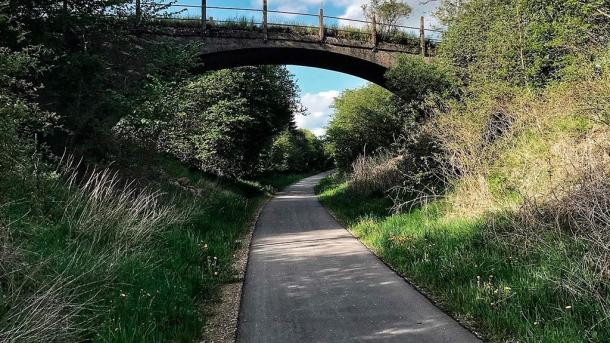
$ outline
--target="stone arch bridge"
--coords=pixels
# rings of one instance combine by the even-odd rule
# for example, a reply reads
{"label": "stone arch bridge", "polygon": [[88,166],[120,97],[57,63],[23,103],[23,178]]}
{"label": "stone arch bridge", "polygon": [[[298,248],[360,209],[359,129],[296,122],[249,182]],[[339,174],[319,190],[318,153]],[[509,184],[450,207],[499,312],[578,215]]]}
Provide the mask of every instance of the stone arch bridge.
{"label": "stone arch bridge", "polygon": [[[319,14],[292,13],[267,10],[267,0],[263,0],[263,8],[259,10],[262,14],[262,22],[245,27],[226,22],[210,20],[205,13],[210,8],[219,9],[242,10],[237,8],[209,7],[202,0],[201,17],[193,24],[184,25],[184,20],[165,21],[162,26],[147,25],[144,20],[141,30],[146,34],[160,34],[190,40],[203,41],[200,56],[202,71],[254,65],[297,65],[322,68],[350,74],[380,85],[385,86],[384,75],[387,69],[393,66],[401,54],[421,55],[428,58],[435,54],[436,43],[425,36],[427,31],[436,31],[425,28],[422,16],[420,29],[398,26],[395,29],[406,28],[419,30],[419,37],[403,34],[400,43],[392,43],[383,39],[383,24],[378,24],[373,17],[372,22],[342,18],[325,16],[321,8]],[[267,19],[268,13],[287,13],[293,15],[313,16],[318,18],[319,26],[303,26],[284,24],[270,24]],[[329,18],[337,20],[358,22],[359,25],[368,27],[368,30],[347,31],[337,27],[331,28],[325,27],[325,21]],[[136,0],[136,17],[142,16],[137,7],[141,4]],[[196,7],[185,5],[175,5],[186,7]]]}

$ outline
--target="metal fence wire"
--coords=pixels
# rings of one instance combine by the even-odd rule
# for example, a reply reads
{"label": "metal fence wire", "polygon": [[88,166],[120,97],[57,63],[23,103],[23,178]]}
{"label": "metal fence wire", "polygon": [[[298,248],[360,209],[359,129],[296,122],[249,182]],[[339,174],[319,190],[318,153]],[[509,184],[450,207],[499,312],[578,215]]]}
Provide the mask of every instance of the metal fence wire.
{"label": "metal fence wire", "polygon": [[[375,15],[367,19],[358,19],[325,15],[322,7],[318,13],[307,13],[291,11],[273,10],[268,9],[268,0],[261,0],[262,8],[219,6],[207,6],[207,0],[202,0],[200,5],[188,4],[172,1],[167,3],[143,0],[133,0],[126,13],[110,12],[110,16],[127,17],[134,17],[138,23],[143,24],[147,22],[164,22],[169,26],[186,26],[201,30],[203,35],[219,28],[225,28],[260,31],[267,37],[269,31],[281,29],[290,30],[297,32],[317,35],[322,42],[329,36],[349,38],[369,41],[373,46],[377,46],[380,42],[387,42],[400,44],[406,42],[418,44],[422,54],[425,55],[427,48],[441,42],[438,38],[443,31],[425,27],[424,17],[421,17],[420,27],[384,23],[376,20]],[[212,12],[231,12],[238,15],[232,19],[226,15],[220,15],[224,19],[219,20],[207,15]],[[305,20],[316,20],[316,23],[309,24],[301,22]],[[290,20],[277,20],[281,18],[290,18]],[[193,9],[197,15],[191,15]]]}

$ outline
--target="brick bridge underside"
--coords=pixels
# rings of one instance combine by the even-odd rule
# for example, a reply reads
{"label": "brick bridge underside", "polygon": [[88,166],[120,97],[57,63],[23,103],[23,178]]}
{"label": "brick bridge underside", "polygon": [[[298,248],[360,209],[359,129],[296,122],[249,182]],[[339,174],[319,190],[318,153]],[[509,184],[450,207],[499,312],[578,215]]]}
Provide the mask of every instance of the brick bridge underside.
{"label": "brick bridge underside", "polygon": [[371,43],[359,41],[333,38],[329,37],[322,43],[314,35],[284,34],[268,34],[267,38],[260,33],[245,33],[236,32],[229,34],[209,34],[203,37],[184,37],[193,40],[203,41],[200,57],[202,63],[201,71],[214,70],[243,66],[262,65],[297,65],[322,68],[350,74],[385,87],[384,73],[395,64],[400,54],[419,54],[419,47],[384,43],[380,43],[375,46]]}

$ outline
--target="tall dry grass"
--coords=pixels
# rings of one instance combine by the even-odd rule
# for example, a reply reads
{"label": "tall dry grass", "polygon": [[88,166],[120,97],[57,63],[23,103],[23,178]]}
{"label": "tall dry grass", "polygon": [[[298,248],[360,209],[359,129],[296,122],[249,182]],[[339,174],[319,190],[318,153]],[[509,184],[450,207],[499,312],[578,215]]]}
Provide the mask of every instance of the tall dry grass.
{"label": "tall dry grass", "polygon": [[[83,335],[93,329],[92,324],[96,316],[91,315],[95,300],[91,295],[87,301],[82,300],[83,296],[80,292],[90,292],[85,285],[78,285],[77,280],[60,276],[41,286],[33,292],[24,286],[14,288],[5,295],[5,304],[8,308],[8,312],[4,314],[3,322],[6,323],[0,329],[0,341],[5,342],[74,342],[83,340]],[[84,319],[83,312],[88,312],[89,316]]]}
{"label": "tall dry grass", "polygon": [[160,231],[169,226],[187,220],[189,215],[188,211],[178,211],[167,198],[167,194],[145,188],[136,187],[135,181],[126,181],[120,178],[119,174],[108,169],[86,171],[82,173],[78,173],[78,164],[75,165],[73,160],[69,159],[61,168],[64,179],[64,185],[69,191],[69,196],[66,201],[63,220],[67,222],[74,235],[78,238],[87,238],[88,243],[93,247],[102,244],[110,244],[115,256],[120,256],[134,251],[149,244]]}
{"label": "tall dry grass", "polygon": [[80,315],[85,309],[89,310],[93,304],[92,301],[82,301],[85,287],[77,285],[76,280],[60,275],[49,281],[41,283],[33,280],[40,276],[41,269],[44,269],[45,263],[32,264],[27,262],[21,249],[14,244],[8,225],[0,223],[0,305],[6,310],[0,319],[0,342],[59,342],[78,341],[82,333],[90,329]]}
{"label": "tall dry grass", "polygon": [[533,249],[537,253],[544,254],[550,252],[556,253],[561,245],[557,240],[570,242],[565,249],[559,249],[563,257],[563,274],[561,278],[552,277],[551,281],[560,289],[578,299],[594,299],[604,311],[605,318],[610,320],[610,303],[607,298],[610,291],[610,143],[610,130],[604,130],[603,134],[598,132],[597,139],[586,141],[572,148],[573,153],[564,155],[568,158],[558,177],[562,182],[553,182],[553,188],[544,194],[525,194],[522,205],[512,218],[510,229],[503,228],[495,239],[519,248]]}
{"label": "tall dry grass", "polygon": [[486,218],[489,238],[521,254],[534,253],[561,261],[557,267],[563,270],[561,276],[539,275],[574,299],[594,300],[604,312],[600,325],[607,325],[610,315],[610,203],[610,109],[610,75],[606,74],[550,87],[543,92],[494,90],[469,104],[458,104],[447,113],[436,118],[427,129],[439,140],[448,162],[445,169],[452,182],[452,191],[446,195],[449,216],[465,218]]}
{"label": "tall dry grass", "polygon": [[[95,321],[101,310],[96,297],[103,289],[110,289],[120,286],[112,284],[110,273],[120,259],[144,253],[160,232],[169,226],[188,219],[188,211],[178,211],[162,192],[136,187],[135,183],[122,180],[117,173],[107,169],[79,172],[79,165],[71,158],[67,158],[60,163],[57,172],[58,179],[50,180],[48,189],[56,199],[54,205],[63,207],[63,215],[58,221],[70,229],[70,238],[65,244],[73,246],[60,258],[70,261],[64,270],[55,270],[50,261],[26,259],[10,238],[11,226],[0,224],[0,288],[3,306],[8,309],[0,319],[0,342],[68,342],[79,341],[95,330]],[[55,230],[61,224],[48,227],[41,223],[37,230]],[[89,266],[87,271],[82,268],[73,266]],[[93,278],[89,273],[95,273]]]}
{"label": "tall dry grass", "polygon": [[401,183],[403,178],[401,170],[401,166],[403,159],[401,156],[396,156],[388,151],[383,151],[373,155],[362,155],[357,158],[352,165],[352,174],[350,175],[349,186],[352,190],[365,195],[377,194],[378,195],[385,194],[397,185]]}

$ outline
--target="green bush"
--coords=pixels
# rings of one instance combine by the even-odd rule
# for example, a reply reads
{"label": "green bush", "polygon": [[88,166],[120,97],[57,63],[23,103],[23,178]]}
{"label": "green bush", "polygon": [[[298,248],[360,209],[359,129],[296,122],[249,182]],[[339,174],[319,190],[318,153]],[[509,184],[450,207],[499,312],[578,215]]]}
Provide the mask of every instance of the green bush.
{"label": "green bush", "polygon": [[607,0],[580,1],[575,0],[559,1],[526,1],[470,0],[456,6],[454,1],[445,1],[445,6],[441,8],[443,21],[449,27],[444,34],[440,54],[441,59],[451,66],[463,82],[479,87],[486,83],[505,82],[515,85],[539,87],[563,78],[566,70],[579,63],[580,55],[586,61],[593,51],[607,45],[610,19],[606,14],[609,5]]}
{"label": "green bush", "polygon": [[344,91],[334,102],[335,114],[328,127],[326,138],[329,149],[335,160],[338,168],[345,171],[349,171],[352,164],[358,156],[365,153],[372,154],[382,148],[386,148],[392,145],[401,133],[403,127],[406,123],[396,98],[388,91],[378,86],[371,84],[360,89]]}
{"label": "green bush", "polygon": [[264,171],[285,173],[290,172],[317,171],[323,169],[328,166],[328,160],[325,154],[322,141],[315,136],[311,131],[303,129],[288,129],[279,134],[274,140],[269,150],[267,159],[263,157],[262,164],[267,164],[260,168]]}
{"label": "green bush", "polygon": [[398,60],[395,66],[388,70],[385,75],[387,82],[388,88],[401,98],[404,102],[419,103],[423,102],[428,95],[432,94],[439,95],[443,95],[451,90],[454,85],[447,70],[437,64],[431,63],[427,63],[423,58],[405,55],[401,55]]}
{"label": "green bush", "polygon": [[136,114],[126,117],[115,127],[115,136],[124,140],[128,144],[144,144],[172,155],[194,167],[213,174],[230,177],[252,176],[256,174],[262,151],[272,143],[273,137],[292,124],[294,113],[299,111],[296,86],[286,67],[264,66],[262,67],[248,67],[212,72],[178,84],[159,82],[151,83],[147,96],[140,107],[136,109]]}

